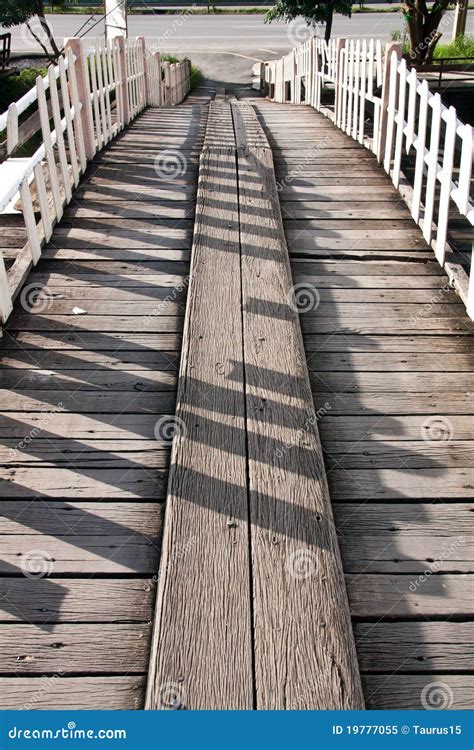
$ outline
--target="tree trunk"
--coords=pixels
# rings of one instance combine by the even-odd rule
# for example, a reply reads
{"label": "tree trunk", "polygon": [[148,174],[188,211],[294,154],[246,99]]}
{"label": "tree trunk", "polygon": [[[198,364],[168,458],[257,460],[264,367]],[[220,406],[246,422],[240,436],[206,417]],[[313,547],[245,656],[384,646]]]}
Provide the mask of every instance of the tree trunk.
{"label": "tree trunk", "polygon": [[328,3],[328,11],[326,19],[325,34],[325,41],[328,42],[330,41],[332,28],[334,8],[334,2]]}
{"label": "tree trunk", "polygon": [[60,57],[61,53],[56,43],[50,27],[44,15],[44,11],[38,12],[38,17],[42,28],[46,34],[52,50],[54,54],[56,60]]}
{"label": "tree trunk", "polygon": [[424,0],[411,0],[403,6],[410,42],[410,56],[413,61],[422,64],[431,62],[436,45],[441,35],[437,29],[450,0],[443,0],[438,4],[433,5],[437,8],[429,12]]}

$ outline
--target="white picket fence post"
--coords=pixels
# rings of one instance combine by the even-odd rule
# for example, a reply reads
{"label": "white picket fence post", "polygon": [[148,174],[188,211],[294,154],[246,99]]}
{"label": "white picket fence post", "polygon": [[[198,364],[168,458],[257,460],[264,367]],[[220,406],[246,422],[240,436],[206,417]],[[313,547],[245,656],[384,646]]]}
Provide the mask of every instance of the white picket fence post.
{"label": "white picket fence post", "polygon": [[[470,316],[474,318],[474,259],[471,265],[469,286],[459,280],[459,273],[446,266],[446,254],[450,209],[453,203],[470,224],[474,226],[474,209],[470,196],[473,156],[473,128],[458,120],[455,109],[444,107],[439,94],[430,92],[427,80],[421,81],[403,58],[401,44],[388,43],[383,60],[380,40],[338,40],[327,45],[320,37],[314,37],[278,60],[268,63],[263,77],[268,85],[268,96],[278,102],[285,102],[291,90],[290,102],[301,103],[301,90],[305,88],[305,101],[331,118],[337,127],[374,152],[410,207],[412,216],[422,229],[425,240],[430,244],[440,265],[446,267],[456,280],[456,285]],[[321,105],[321,88],[327,82],[334,84],[334,113]],[[413,188],[409,188],[403,173],[403,159],[415,151]],[[367,103],[373,105],[373,131],[371,139],[367,134]]]}

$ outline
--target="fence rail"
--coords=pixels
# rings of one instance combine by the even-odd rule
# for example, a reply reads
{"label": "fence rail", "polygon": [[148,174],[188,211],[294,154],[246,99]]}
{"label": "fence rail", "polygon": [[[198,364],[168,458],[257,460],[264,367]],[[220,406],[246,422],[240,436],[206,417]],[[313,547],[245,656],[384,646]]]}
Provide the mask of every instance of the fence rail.
{"label": "fence rail", "polygon": [[[335,39],[328,43],[317,37],[313,37],[279,60],[266,63],[263,72],[262,85],[270,99],[279,102],[306,103],[330,117],[336,126],[374,152],[408,204],[414,219],[422,229],[425,239],[432,247],[438,261],[446,270],[466,306],[469,316],[474,319],[474,257],[471,261],[469,277],[453,260],[453,254],[447,240],[449,222],[453,215],[461,216],[474,226],[474,209],[471,189],[473,150],[473,127],[460,121],[454,108],[443,105],[439,94],[430,91],[427,81],[420,80],[415,69],[409,67],[402,57],[400,45],[392,43],[387,45],[384,55],[380,40],[355,40]],[[414,169],[413,188],[409,187],[403,171],[403,157],[414,153]],[[324,106],[322,93],[325,87],[334,91],[334,108]]]}
{"label": "fence rail", "polygon": [[[157,106],[181,103],[190,89],[190,61],[174,64],[160,61],[159,55],[147,54],[143,38],[129,40],[118,37],[110,41],[98,40],[92,48],[85,48],[79,39],[69,39],[56,66],[51,65],[45,77],[38,76],[35,86],[0,116],[0,131],[6,131],[6,141],[3,145],[3,154],[6,158],[0,165],[0,214],[11,213],[15,205],[20,205],[28,242],[18,253],[11,268],[7,270],[3,255],[0,250],[0,319],[4,323],[11,312],[13,302],[31,267],[38,262],[43,246],[51,237],[55,223],[59,220],[90,160],[148,105]],[[34,137],[38,137],[39,145],[30,157],[17,157],[20,148]],[[21,117],[31,109],[35,110],[26,119]]]}

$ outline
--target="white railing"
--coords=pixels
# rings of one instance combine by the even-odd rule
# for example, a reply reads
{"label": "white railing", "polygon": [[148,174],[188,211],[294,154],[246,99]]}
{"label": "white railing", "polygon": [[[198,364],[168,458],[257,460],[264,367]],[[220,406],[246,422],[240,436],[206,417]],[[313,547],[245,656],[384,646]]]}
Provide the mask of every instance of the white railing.
{"label": "white railing", "polygon": [[[3,148],[4,161],[0,165],[0,213],[10,213],[20,203],[28,242],[18,253],[11,268],[7,271],[3,255],[0,250],[0,319],[4,323],[11,312],[13,301],[31,268],[40,259],[43,245],[51,238],[54,226],[59,220],[90,160],[148,105],[162,105],[180,103],[190,89],[190,61],[171,66],[147,55],[143,38],[131,40],[117,37],[109,42],[97,41],[92,49],[85,49],[80,39],[69,39],[57,66],[51,65],[46,76],[37,78],[35,87],[0,116],[0,131],[6,131],[6,142]],[[15,151],[38,133],[41,143],[31,157],[15,158]],[[33,114],[20,123],[21,116],[32,107],[36,108]],[[165,94],[157,101],[157,81]]]}
{"label": "white railing", "polygon": [[[327,44],[320,38],[314,37],[281,59],[264,64],[262,86],[273,101],[309,104],[332,119],[335,125],[375,153],[408,204],[414,219],[422,229],[426,241],[431,245],[439,262],[446,270],[466,306],[469,316],[474,319],[474,257],[471,262],[470,278],[455,262],[447,240],[449,220],[453,213],[464,217],[474,226],[474,211],[471,189],[473,150],[473,127],[458,120],[455,108],[444,106],[438,93],[431,92],[427,82],[419,79],[414,68],[409,69],[398,44],[388,44],[383,56],[380,40],[333,40]],[[415,152],[413,187],[409,186],[403,172],[402,156],[410,153]],[[334,105],[332,109],[322,104],[322,92],[324,87],[334,90]]]}
{"label": "white railing", "polygon": [[154,106],[173,105],[179,104],[183,101],[190,89],[191,85],[191,62],[187,59],[177,63],[172,63],[166,60],[162,60],[160,53],[155,53],[147,56],[146,64],[147,68],[148,92],[149,103]]}

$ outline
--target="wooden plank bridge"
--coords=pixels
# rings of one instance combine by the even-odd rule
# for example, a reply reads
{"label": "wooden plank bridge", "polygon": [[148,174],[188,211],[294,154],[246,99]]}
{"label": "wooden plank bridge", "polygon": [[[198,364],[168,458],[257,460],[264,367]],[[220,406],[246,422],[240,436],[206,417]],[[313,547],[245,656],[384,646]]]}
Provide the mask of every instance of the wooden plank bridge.
{"label": "wooden plank bridge", "polygon": [[[220,709],[427,708],[439,701],[459,710],[469,707],[474,699],[472,547],[474,326],[395,187],[370,152],[309,106],[220,97],[211,102],[195,96],[179,107],[148,108],[93,159],[15,301],[0,344],[2,362],[0,543],[0,708]],[[4,256],[13,259],[25,239],[16,227],[3,228]]]}

